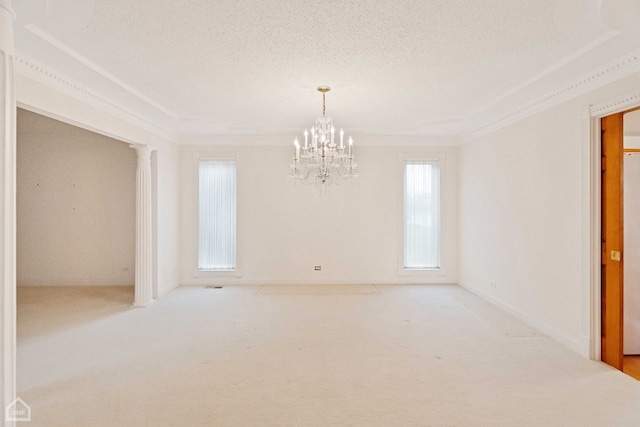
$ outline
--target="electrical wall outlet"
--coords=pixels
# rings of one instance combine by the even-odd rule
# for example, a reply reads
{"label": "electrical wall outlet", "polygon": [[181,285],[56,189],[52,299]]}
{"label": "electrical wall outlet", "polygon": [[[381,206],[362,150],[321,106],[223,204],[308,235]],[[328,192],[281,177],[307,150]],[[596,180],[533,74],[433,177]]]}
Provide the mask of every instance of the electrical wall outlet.
{"label": "electrical wall outlet", "polygon": [[315,271],[321,271],[321,269],[322,267],[318,265],[317,264],[314,268]]}

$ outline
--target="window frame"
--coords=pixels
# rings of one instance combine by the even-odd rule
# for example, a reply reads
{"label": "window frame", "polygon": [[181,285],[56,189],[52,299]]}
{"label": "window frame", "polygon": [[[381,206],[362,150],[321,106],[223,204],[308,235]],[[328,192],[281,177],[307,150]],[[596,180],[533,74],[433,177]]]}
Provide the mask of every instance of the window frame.
{"label": "window frame", "polygon": [[[398,170],[398,200],[397,204],[398,208],[398,231],[398,276],[405,276],[441,277],[447,275],[446,268],[448,261],[446,255],[447,242],[448,216],[446,215],[447,207],[447,170],[446,153],[438,152],[436,153],[403,153],[399,155]],[[440,245],[439,250],[440,266],[436,268],[405,268],[404,250],[405,238],[404,186],[405,182],[405,167],[407,163],[413,163],[416,162],[437,162],[439,167],[439,180],[440,186],[439,191],[440,201],[439,205],[440,213]]]}
{"label": "window frame", "polygon": [[[241,237],[240,216],[238,208],[240,204],[238,203],[240,191],[239,183],[240,169],[240,156],[235,153],[194,153],[193,158],[193,190],[194,204],[193,223],[193,236],[192,277],[242,277]],[[207,160],[220,161],[233,161],[235,164],[236,205],[235,220],[236,233],[235,234],[236,243],[235,248],[235,269],[203,269],[199,268],[199,233],[200,199],[199,195],[200,185],[200,163]]]}

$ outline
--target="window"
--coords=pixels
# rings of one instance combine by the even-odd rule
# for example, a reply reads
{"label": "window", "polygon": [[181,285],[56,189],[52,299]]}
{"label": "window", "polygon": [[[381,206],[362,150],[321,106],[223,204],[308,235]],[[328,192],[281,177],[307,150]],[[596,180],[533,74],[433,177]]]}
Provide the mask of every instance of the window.
{"label": "window", "polygon": [[227,271],[236,269],[236,160],[202,159],[199,163],[199,175],[198,179],[199,191],[199,205],[198,212],[199,216],[198,241],[198,270]]}
{"label": "window", "polygon": [[440,269],[440,248],[441,244],[440,231],[440,165],[438,161],[424,161],[413,160],[404,162],[404,269]]}

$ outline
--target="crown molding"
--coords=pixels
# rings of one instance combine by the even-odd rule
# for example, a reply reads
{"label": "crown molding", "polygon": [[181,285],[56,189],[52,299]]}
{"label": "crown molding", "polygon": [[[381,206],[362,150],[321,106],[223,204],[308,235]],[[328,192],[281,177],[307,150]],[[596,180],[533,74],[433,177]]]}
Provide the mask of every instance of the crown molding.
{"label": "crown molding", "polygon": [[589,110],[589,115],[592,117],[602,117],[611,114],[617,113],[640,105],[640,91],[628,94],[608,101],[603,103],[592,105]]}
{"label": "crown molding", "polygon": [[[165,129],[158,126],[151,120],[141,115],[103,95],[63,75],[56,70],[18,52],[15,57],[15,69],[16,73],[35,80],[57,91],[86,103],[98,109],[114,115],[155,135],[176,143],[180,138]],[[27,106],[22,106],[33,111],[38,110]],[[92,129],[94,131],[101,131]]]}
{"label": "crown molding", "polygon": [[[184,135],[178,143],[187,146],[195,145],[224,146],[232,145],[251,146],[289,146],[293,147],[292,133],[276,133],[278,134],[257,135]],[[393,135],[357,134],[353,134],[354,142],[354,146],[411,146],[432,147],[455,146],[459,145],[458,138],[445,136]]]}
{"label": "crown molding", "polygon": [[494,99],[483,108],[486,109],[500,102],[543,79],[552,75],[552,74],[576,59],[587,54],[619,34],[621,33],[616,30],[610,30],[595,40],[574,52],[568,55],[559,61],[546,68],[542,71]]}
{"label": "crown molding", "polygon": [[34,24],[24,25],[24,28],[52,46],[68,55],[82,65],[91,70],[112,83],[140,100],[165,114],[169,117],[175,120],[180,120],[179,116],[159,103],[151,99],[137,90],[116,77],[85,57]]}
{"label": "crown molding", "polygon": [[145,145],[132,139],[119,135],[91,126],[84,122],[78,121],[63,115],[20,102],[15,103],[21,109],[35,113],[58,121],[79,128],[122,142],[132,145]]}
{"label": "crown molding", "polygon": [[627,76],[640,71],[640,49],[639,49],[595,69],[545,95],[525,104],[518,108],[470,132],[464,133],[459,141],[464,144],[516,122],[552,107],[589,92]]}

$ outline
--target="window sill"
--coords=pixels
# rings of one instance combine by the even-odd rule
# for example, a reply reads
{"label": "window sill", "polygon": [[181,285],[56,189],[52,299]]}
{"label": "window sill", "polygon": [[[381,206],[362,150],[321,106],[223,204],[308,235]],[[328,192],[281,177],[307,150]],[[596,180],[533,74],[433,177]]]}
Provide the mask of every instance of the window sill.
{"label": "window sill", "polygon": [[241,277],[241,271],[237,269],[198,269],[193,272],[193,277],[221,276],[232,277]]}
{"label": "window sill", "polygon": [[442,268],[401,268],[398,274],[401,276],[445,276],[446,274]]}

